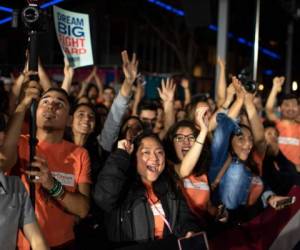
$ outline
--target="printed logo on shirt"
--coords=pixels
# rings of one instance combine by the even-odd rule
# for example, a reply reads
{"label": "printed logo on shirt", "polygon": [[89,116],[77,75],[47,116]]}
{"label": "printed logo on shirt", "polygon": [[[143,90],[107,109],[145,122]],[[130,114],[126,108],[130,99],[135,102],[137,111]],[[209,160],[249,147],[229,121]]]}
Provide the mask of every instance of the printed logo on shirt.
{"label": "printed logo on shirt", "polygon": [[251,181],[253,185],[263,185],[263,183],[260,177],[256,176],[253,176],[252,179],[252,181]]}
{"label": "printed logo on shirt", "polygon": [[74,179],[75,179],[73,174],[69,174],[60,172],[51,172],[53,176],[54,177],[60,182],[61,182],[62,185],[67,186],[74,187],[75,185],[74,186],[75,182]]}
{"label": "printed logo on shirt", "polygon": [[296,138],[290,137],[279,137],[278,140],[279,144],[293,145],[298,146],[300,145],[300,140]]}
{"label": "printed logo on shirt", "polygon": [[186,179],[183,180],[184,187],[187,188],[201,190],[205,190],[209,191],[209,187],[207,183],[203,182],[197,182],[193,183],[191,180],[186,178]]}
{"label": "printed logo on shirt", "polygon": [[160,215],[165,216],[165,214],[161,203],[159,202],[155,204],[153,204],[151,205],[151,209],[153,213],[154,216],[158,216]]}

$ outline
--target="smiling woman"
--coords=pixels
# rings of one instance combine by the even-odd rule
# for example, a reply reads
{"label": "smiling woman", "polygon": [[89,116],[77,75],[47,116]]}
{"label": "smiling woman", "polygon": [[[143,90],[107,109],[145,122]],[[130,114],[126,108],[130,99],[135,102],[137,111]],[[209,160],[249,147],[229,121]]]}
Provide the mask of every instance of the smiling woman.
{"label": "smiling woman", "polygon": [[143,133],[134,140],[134,145],[125,140],[119,141],[118,148],[114,153],[110,155],[98,177],[95,189],[94,197],[96,202],[107,214],[107,230],[109,240],[118,246],[127,244],[131,242],[145,242],[165,238],[171,235],[178,237],[184,236],[189,232],[195,232],[199,230],[198,226],[195,219],[188,209],[187,205],[168,168],[165,167],[165,153],[161,142],[157,135],[150,133]]}

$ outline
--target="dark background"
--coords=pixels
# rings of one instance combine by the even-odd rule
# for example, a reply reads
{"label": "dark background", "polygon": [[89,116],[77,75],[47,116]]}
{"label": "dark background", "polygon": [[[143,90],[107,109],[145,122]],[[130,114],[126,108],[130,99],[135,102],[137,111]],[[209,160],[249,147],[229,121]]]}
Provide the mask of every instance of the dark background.
{"label": "dark background", "polygon": [[[182,72],[192,76],[195,64],[201,68],[201,78],[208,82],[212,82],[215,74],[216,40],[217,32],[210,28],[209,24],[216,25],[218,1],[214,0],[207,1],[201,0],[162,0],[162,2],[170,5],[179,10],[194,10],[194,22],[200,21],[201,26],[191,24],[191,19],[187,20],[187,16],[180,16],[170,12],[146,0],[66,0],[56,6],[70,10],[89,14],[90,18],[94,57],[95,64],[107,67],[115,67],[120,65],[120,52],[124,49],[137,52],[141,62],[140,69],[146,72],[164,72],[178,73]],[[264,83],[266,92],[274,75],[285,75],[287,29],[288,23],[294,19],[293,63],[292,80],[300,81],[300,65],[298,57],[300,50],[300,22],[297,16],[297,8],[300,17],[300,1],[284,0],[261,0],[260,46],[279,55],[279,59],[272,58],[262,53],[259,54],[259,81]],[[244,67],[250,66],[253,48],[238,42],[239,39],[253,42],[254,36],[255,0],[231,0],[229,10],[229,23],[228,30],[232,37],[228,39],[228,48],[227,69],[228,73],[236,74]],[[26,32],[21,26],[17,29],[11,28],[10,22],[0,26],[0,64],[3,71],[24,63],[24,51],[26,47]],[[63,59],[56,37],[52,20],[52,8],[45,9],[45,14],[48,18],[49,22],[46,32],[40,32],[40,54],[43,62],[48,68],[57,65],[62,65]],[[21,9],[27,5],[27,1],[15,0],[1,0],[0,5],[17,9]],[[0,12],[0,19],[10,16],[10,13]]]}

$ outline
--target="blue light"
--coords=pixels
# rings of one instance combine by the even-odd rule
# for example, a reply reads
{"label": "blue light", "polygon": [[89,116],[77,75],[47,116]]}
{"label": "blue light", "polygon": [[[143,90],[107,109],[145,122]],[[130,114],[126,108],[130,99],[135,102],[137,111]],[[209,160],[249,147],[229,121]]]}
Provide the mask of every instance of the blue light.
{"label": "blue light", "polygon": [[210,30],[217,31],[218,29],[219,28],[215,25],[210,24],[209,27]]}
{"label": "blue light", "polygon": [[12,17],[8,17],[0,20],[0,25],[4,24],[11,21],[12,19]]}
{"label": "blue light", "polygon": [[162,8],[179,16],[184,16],[185,14],[183,10],[177,9],[172,6],[157,0],[148,0],[149,3],[152,3]]}
{"label": "blue light", "polygon": [[11,8],[6,7],[2,6],[0,6],[0,11],[2,11],[12,13],[13,11],[13,9]]}
{"label": "blue light", "polygon": [[[152,3],[168,11],[180,16],[184,16],[184,11],[172,7],[172,6],[157,0],[148,0],[149,3]],[[281,59],[281,56],[280,55],[265,48],[261,47],[260,46],[260,51],[264,54],[272,58],[277,60]],[[249,47],[253,47],[254,46],[253,42],[249,41],[248,41],[244,38],[238,37],[236,40],[237,42],[245,45]],[[218,31],[218,27],[215,25],[212,24],[208,26],[209,29],[213,31]],[[228,37],[230,38],[234,38],[235,36],[232,32],[228,32]]]}
{"label": "blue light", "polygon": [[242,44],[246,44],[248,42],[243,38],[239,37],[238,39],[237,37],[237,41]]}
{"label": "blue light", "polygon": [[48,2],[41,5],[40,6],[41,9],[44,9],[56,4],[65,1],[63,0],[54,0],[49,2]]}
{"label": "blue light", "polygon": [[263,73],[264,74],[268,76],[272,76],[274,73],[272,69],[266,69],[268,70],[264,70]]}

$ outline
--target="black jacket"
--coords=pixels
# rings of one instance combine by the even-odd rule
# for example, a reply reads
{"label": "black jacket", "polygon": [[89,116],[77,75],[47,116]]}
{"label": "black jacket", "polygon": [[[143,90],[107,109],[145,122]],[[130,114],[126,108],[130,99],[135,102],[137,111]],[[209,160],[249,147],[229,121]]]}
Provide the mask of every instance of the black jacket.
{"label": "black jacket", "polygon": [[[148,241],[154,239],[154,220],[152,212],[146,197],[146,191],[143,185],[136,185],[134,181],[129,177],[130,167],[130,156],[125,150],[117,149],[107,160],[104,167],[99,174],[94,193],[94,198],[98,206],[102,208],[106,213],[106,228],[109,240],[115,242],[131,242],[129,241],[142,242]],[[155,190],[168,190],[160,195],[157,194],[162,204],[167,219],[176,237],[183,236],[189,231],[195,232],[199,231],[199,226],[196,221],[196,219],[191,213],[180,191],[176,192],[172,192],[169,188],[165,189],[168,185],[165,180],[161,180],[159,184],[155,183]],[[165,225],[164,234],[164,238],[171,234],[168,229]]]}

